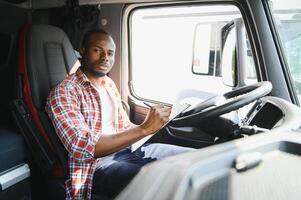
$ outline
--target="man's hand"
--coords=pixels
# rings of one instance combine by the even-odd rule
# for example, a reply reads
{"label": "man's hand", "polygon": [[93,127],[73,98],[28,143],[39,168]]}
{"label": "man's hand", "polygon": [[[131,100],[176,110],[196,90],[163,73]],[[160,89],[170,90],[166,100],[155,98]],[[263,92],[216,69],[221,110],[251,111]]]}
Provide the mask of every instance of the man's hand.
{"label": "man's hand", "polygon": [[150,108],[150,110],[147,115],[144,121],[140,126],[141,128],[145,130],[144,133],[144,134],[149,135],[154,133],[160,129],[169,119],[171,109],[170,107],[166,107],[162,105],[158,105]]}
{"label": "man's hand", "polygon": [[156,132],[169,120],[169,116],[172,108],[166,107],[162,105],[158,105],[151,108],[147,115],[145,120],[142,124],[137,126],[132,123],[131,128],[125,130],[112,135],[108,135],[102,134],[96,144],[95,148],[95,152],[94,156],[97,158],[105,156],[118,151],[130,145],[148,135],[154,134]]}

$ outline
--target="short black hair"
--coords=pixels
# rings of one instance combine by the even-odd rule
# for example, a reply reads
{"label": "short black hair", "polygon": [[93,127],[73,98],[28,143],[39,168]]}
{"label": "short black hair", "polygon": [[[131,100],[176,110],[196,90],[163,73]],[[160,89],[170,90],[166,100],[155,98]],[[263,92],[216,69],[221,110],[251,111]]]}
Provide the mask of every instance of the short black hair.
{"label": "short black hair", "polygon": [[81,47],[84,48],[88,46],[89,44],[89,42],[91,38],[94,34],[104,34],[108,36],[110,36],[112,35],[108,32],[102,29],[98,28],[99,29],[94,29],[87,31],[84,35],[82,40]]}

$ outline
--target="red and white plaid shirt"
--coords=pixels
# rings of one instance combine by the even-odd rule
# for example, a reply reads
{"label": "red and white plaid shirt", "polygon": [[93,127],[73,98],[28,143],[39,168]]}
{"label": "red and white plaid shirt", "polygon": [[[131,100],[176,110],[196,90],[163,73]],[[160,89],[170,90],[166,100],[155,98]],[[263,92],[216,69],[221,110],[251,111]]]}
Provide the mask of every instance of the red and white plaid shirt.
{"label": "red and white plaid shirt", "polygon": [[[46,110],[50,117],[60,139],[69,153],[69,172],[70,178],[66,180],[66,199],[91,199],[92,182],[97,160],[94,156],[95,145],[99,138],[102,132],[102,125],[101,100],[98,92],[82,71],[79,68],[76,73],[69,76],[54,89],[51,92],[48,98],[46,106]],[[102,82],[112,99],[115,111],[114,115],[115,119],[115,130],[118,132],[127,129],[130,125],[129,119],[125,111],[122,106],[120,95],[114,83],[109,77],[105,76]]]}

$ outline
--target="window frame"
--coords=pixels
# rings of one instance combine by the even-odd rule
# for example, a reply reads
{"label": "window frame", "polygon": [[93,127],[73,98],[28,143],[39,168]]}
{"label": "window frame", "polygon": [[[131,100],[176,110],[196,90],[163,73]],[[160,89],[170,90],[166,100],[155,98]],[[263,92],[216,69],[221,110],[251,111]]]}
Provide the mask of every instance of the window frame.
{"label": "window frame", "polygon": [[122,54],[122,67],[125,72],[127,77],[123,77],[123,81],[127,87],[122,95],[127,94],[129,98],[135,101],[146,101],[154,103],[161,103],[169,105],[169,104],[165,102],[161,102],[153,99],[149,99],[139,96],[134,90],[132,78],[133,78],[132,59],[131,49],[132,47],[131,32],[131,28],[132,14],[135,10],[139,9],[143,9],[161,7],[166,7],[170,6],[174,7],[187,5],[192,6],[196,5],[197,6],[223,5],[229,5],[236,6],[240,12],[245,25],[246,34],[248,35],[251,50],[253,55],[257,78],[257,81],[267,80],[266,71],[258,67],[265,64],[262,57],[258,56],[262,52],[260,47],[258,38],[256,34],[255,27],[252,19],[252,15],[246,2],[240,0],[224,1],[217,1],[213,2],[204,0],[206,1],[183,2],[163,3],[154,3],[132,4],[128,5],[124,7],[123,23],[122,47],[126,47],[124,52]]}

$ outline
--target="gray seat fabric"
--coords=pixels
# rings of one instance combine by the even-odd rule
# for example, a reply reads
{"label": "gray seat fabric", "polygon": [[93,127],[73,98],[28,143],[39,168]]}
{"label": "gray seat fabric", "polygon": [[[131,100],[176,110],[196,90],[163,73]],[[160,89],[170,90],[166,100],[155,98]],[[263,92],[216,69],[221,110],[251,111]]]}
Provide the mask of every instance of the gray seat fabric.
{"label": "gray seat fabric", "polygon": [[[48,190],[50,199],[65,199],[64,179],[68,176],[67,152],[63,145],[56,134],[52,124],[45,110],[45,106],[47,98],[52,88],[62,81],[70,72],[73,68],[79,64],[73,48],[66,34],[60,29],[51,25],[39,24],[30,26],[26,35],[26,47],[25,51],[26,59],[26,68],[28,80],[29,81],[30,93],[24,94],[24,98],[31,98],[33,105],[26,105],[30,107],[34,107],[37,112],[37,116],[54,148],[55,153],[63,169],[63,177],[59,178],[51,178],[48,182]],[[33,115],[36,113],[30,113]]]}
{"label": "gray seat fabric", "polygon": [[26,38],[26,65],[27,73],[31,95],[32,103],[37,112],[39,120],[45,130],[47,135],[53,146],[56,154],[64,170],[64,177],[68,176],[67,165],[67,152],[56,134],[51,122],[45,110],[45,106],[47,98],[52,88],[62,81],[70,72],[73,68],[78,67],[78,61],[73,48],[66,34],[60,29],[51,25],[41,24],[37,24],[29,27]]}
{"label": "gray seat fabric", "polygon": [[26,48],[27,68],[30,84],[34,106],[38,109],[44,110],[46,99],[51,89],[64,79],[72,68],[77,62],[77,58],[74,51],[72,46],[66,34],[60,29],[56,27],[48,25],[38,24],[40,25],[32,25],[29,30],[26,41],[27,43]]}

